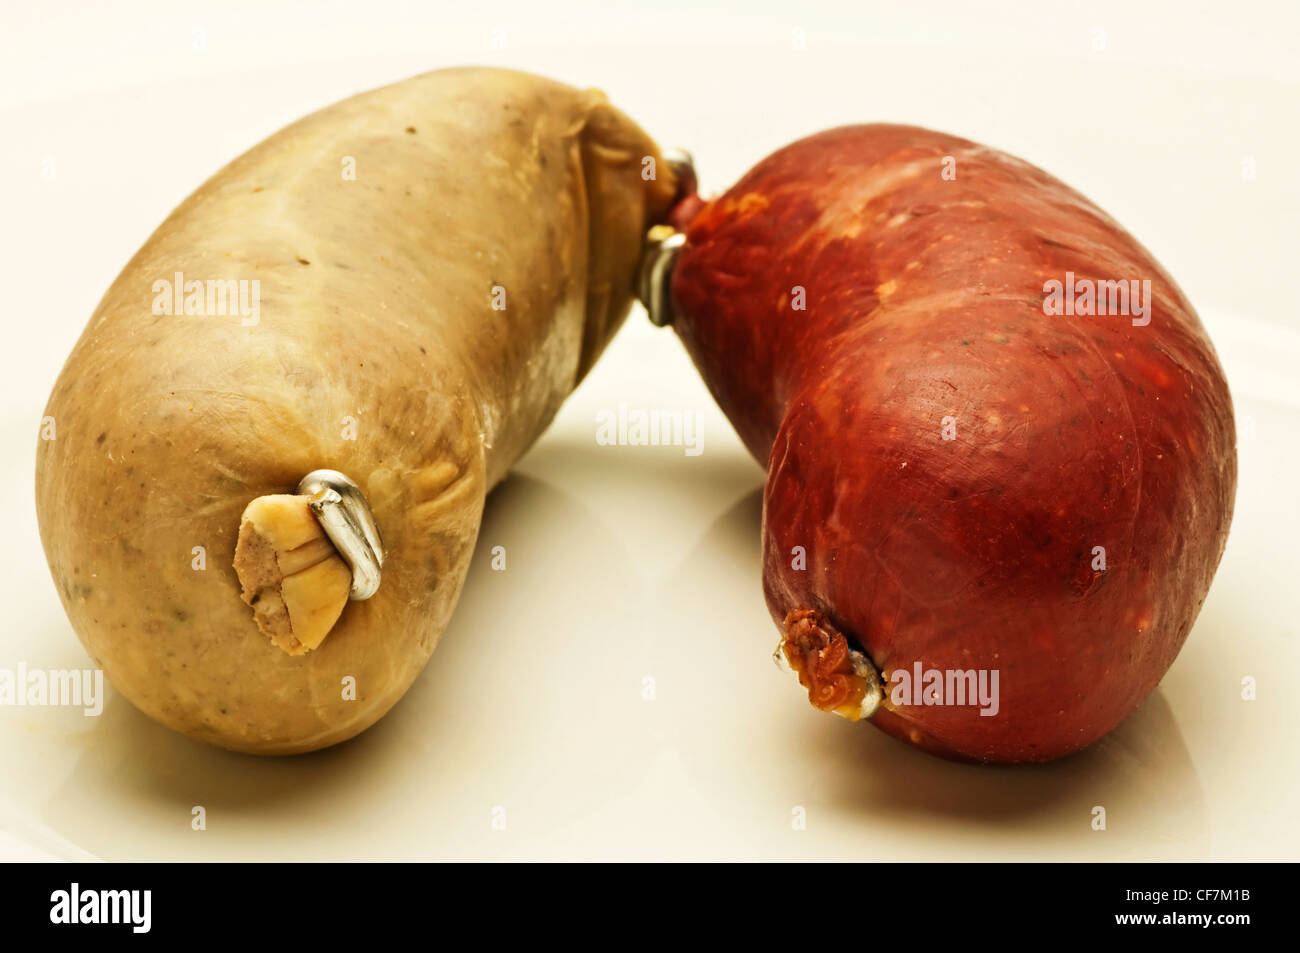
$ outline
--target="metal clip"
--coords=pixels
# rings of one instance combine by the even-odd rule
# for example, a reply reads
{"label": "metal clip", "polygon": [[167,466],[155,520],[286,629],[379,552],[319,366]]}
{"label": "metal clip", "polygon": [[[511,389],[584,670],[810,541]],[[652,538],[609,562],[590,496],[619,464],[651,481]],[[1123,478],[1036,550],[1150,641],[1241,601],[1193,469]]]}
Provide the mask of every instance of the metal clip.
{"label": "metal clip", "polygon": [[673,271],[678,253],[685,243],[686,236],[667,225],[656,225],[647,232],[639,270],[638,285],[638,297],[647,310],[651,323],[662,328],[672,323],[674,316],[671,293]]}
{"label": "metal clip", "polygon": [[884,692],[880,677],[874,665],[864,653],[851,648],[849,653],[850,659],[855,675],[864,679],[867,683],[867,689],[862,700],[858,715],[859,719],[867,719],[871,717],[884,700]]}
{"label": "metal clip", "polygon": [[310,508],[326,534],[352,571],[351,600],[369,599],[379,588],[385,553],[380,535],[368,502],[357,484],[345,475],[335,470],[319,469],[308,473],[299,483],[296,492],[308,498]]}
{"label": "metal clip", "polygon": [[[686,236],[668,225],[656,225],[647,232],[638,271],[637,290],[639,300],[646,308],[652,323],[660,327],[670,325],[674,318],[671,291],[673,273],[678,253],[685,244]],[[693,157],[685,150],[665,150],[663,157],[677,181],[677,200],[695,194],[698,185]]]}
{"label": "metal clip", "polygon": [[698,188],[698,183],[694,160],[692,155],[689,151],[678,148],[664,150],[663,157],[677,181],[677,187],[676,196],[678,200],[696,193]]}

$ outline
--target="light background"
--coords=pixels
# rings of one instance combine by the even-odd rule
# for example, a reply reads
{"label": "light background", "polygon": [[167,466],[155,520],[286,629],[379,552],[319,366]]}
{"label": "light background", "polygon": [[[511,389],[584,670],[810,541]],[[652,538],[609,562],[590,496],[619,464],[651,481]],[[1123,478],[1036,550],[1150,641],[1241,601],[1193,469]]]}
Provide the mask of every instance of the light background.
{"label": "light background", "polygon": [[[116,3],[19,4],[5,0],[0,18],[0,273],[4,294],[0,389],[4,410],[0,667],[80,668],[90,664],[62,612],[41,553],[32,500],[33,454],[41,411],[60,366],[110,281],[169,210],[223,163],[295,118],[359,91],[444,65],[496,63],[603,89],[662,143],[694,152],[706,192],[718,192],[775,147],[824,127],[857,121],[900,120],[962,134],[1026,157],[1080,189],[1134,231],[1181,283],[1213,334],[1233,389],[1242,436],[1236,516],[1227,553],[1199,621],[1160,689],[1120,728],[1085,753],[1041,768],[980,768],[935,761],[871,729],[817,714],[768,658],[776,637],[758,586],[759,467],[746,456],[670,332],[652,329],[640,309],[540,443],[490,502],[474,565],[455,618],[429,668],[395,711],[355,742],[310,757],[266,761],[200,747],[152,723],[113,693],[100,719],[61,709],[0,708],[0,856],[227,860],[265,858],[1297,859],[1300,697],[1294,604],[1299,331],[1295,308],[1300,16],[1294,3],[737,3],[705,10],[693,3]],[[595,415],[618,405],[699,412],[705,452],[596,445]],[[486,549],[501,544],[510,554],[506,573],[488,571]],[[1108,831],[1090,830],[1092,806],[1107,807]],[[207,831],[189,829],[193,805],[207,808]],[[1258,679],[1258,700],[1241,701],[1240,680]],[[807,831],[791,830],[794,807],[807,809]],[[643,677],[655,678],[657,700],[642,701]],[[507,830],[490,829],[496,806],[506,808]]]}

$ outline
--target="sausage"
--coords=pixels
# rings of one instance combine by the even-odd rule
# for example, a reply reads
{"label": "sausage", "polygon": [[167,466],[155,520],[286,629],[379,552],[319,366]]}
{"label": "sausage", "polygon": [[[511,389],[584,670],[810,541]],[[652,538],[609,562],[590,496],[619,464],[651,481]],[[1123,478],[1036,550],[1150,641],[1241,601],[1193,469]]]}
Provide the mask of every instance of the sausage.
{"label": "sausage", "polygon": [[944,757],[987,762],[1045,761],[1082,748],[1111,730],[1154,689],[1187,638],[1226,544],[1237,480],[1231,397],[1213,347],[1189,301],[1147,250],[1086,198],[1027,162],[963,139],[898,124],[835,128],[796,142],[762,161],[725,194],[689,215],[671,286],[675,330],[750,452],[767,466],[763,519],[763,584],[768,607],[782,634],[781,651],[818,707],[869,720],[899,739]]}
{"label": "sausage", "polygon": [[[314,750],[350,738],[378,720],[406,691],[435,648],[458,598],[476,539],[485,495],[541,433],[617,329],[630,306],[642,233],[666,212],[675,191],[670,174],[651,174],[659,151],[644,133],[601,95],[514,71],[456,68],[427,74],[341,102],[289,126],[218,172],[163,222],[108,290],[54,386],[46,413],[57,437],[39,444],[36,479],[38,516],[45,552],[68,617],[91,656],[121,693],[147,715],[193,738],[240,751],[280,754]],[[295,489],[306,473],[335,469],[354,481],[368,503],[386,554],[380,585],[369,599],[346,602],[349,575]]]}

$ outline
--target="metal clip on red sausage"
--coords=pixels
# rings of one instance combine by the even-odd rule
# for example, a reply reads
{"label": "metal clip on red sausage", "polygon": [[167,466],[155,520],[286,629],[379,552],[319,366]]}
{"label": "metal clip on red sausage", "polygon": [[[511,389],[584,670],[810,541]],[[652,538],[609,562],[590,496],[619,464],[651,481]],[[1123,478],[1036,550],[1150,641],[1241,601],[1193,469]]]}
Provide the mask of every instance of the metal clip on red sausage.
{"label": "metal clip on red sausage", "polygon": [[641,296],[656,324],[671,324],[749,451],[767,466],[762,535],[764,595],[782,636],[777,655],[792,667],[816,707],[870,720],[890,734],[940,756],[987,762],[1045,761],[1082,748],[1111,730],[1155,688],[1188,636],[1225,547],[1236,486],[1235,432],[1229,391],[1212,345],[1189,301],[1153,257],[1106,213],[1039,168],[976,143],[912,126],[864,125],[837,128],[794,143],[760,162],[732,190],[706,203],[688,190],[673,217],[676,229],[651,232],[641,274]]}

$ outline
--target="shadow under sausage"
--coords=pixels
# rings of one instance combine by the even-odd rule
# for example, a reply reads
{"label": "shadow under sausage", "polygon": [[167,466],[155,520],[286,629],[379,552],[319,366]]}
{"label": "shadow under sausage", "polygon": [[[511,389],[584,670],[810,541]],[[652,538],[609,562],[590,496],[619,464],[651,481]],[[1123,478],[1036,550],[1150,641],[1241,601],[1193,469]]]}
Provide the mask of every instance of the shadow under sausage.
{"label": "shadow under sausage", "polygon": [[[544,854],[565,853],[565,829],[584,824],[612,845],[637,818],[610,808],[650,770],[657,752],[675,751],[695,792],[729,820],[715,841],[732,853],[765,830],[789,829],[792,806],[837,822],[813,824],[784,857],[826,857],[853,831],[862,856],[872,856],[883,833],[920,843],[942,819],[957,851],[1003,857],[1045,846],[1073,859],[1200,856],[1206,835],[1202,790],[1172,712],[1159,692],[1105,739],[1077,755],[1042,766],[984,767],[947,762],[922,754],[872,728],[814,712],[799,687],[769,660],[778,635],[764,605],[760,580],[761,489],[752,489],[759,476],[741,465],[687,469],[669,459],[638,468],[638,476],[668,493],[648,506],[694,506],[703,480],[712,504],[741,492],[675,565],[645,573],[646,552],[629,552],[591,510],[555,487],[573,465],[590,477],[591,456],[623,469],[627,462],[598,449],[564,446],[530,454],[525,469],[543,478],[515,474],[491,495],[464,592],[438,650],[407,696],[376,726],[344,745],[289,759],[238,755],[192,742],[151,721],[115,694],[94,726],[76,736],[83,753],[41,814],[47,826],[104,859],[267,859],[509,857],[513,840],[495,836],[491,824],[497,809]],[[663,690],[656,705],[645,705],[638,689],[646,672],[658,673]],[[1091,829],[1093,807],[1105,807],[1110,838]],[[207,831],[190,828],[195,805],[206,809]],[[494,546],[503,546],[504,571],[492,567]]]}
{"label": "shadow under sausage", "polygon": [[[585,744],[576,715],[584,697],[555,670],[576,664],[556,648],[571,590],[600,566],[607,572],[628,560],[584,507],[546,482],[515,474],[491,494],[466,584],[448,630],[416,684],[379,723],[346,743],[306,755],[270,758],[233,753],[191,741],[152,721],[114,692],[101,715],[75,742],[83,751],[69,777],[45,805],[42,818],[53,830],[104,859],[254,859],[395,858],[465,854],[485,857],[503,848],[490,827],[495,805],[512,805],[526,818],[533,794],[545,795],[548,825],[564,821],[565,804],[572,813],[636,765],[620,764],[618,757],[594,759],[590,774],[567,779],[552,770],[547,750]],[[616,615],[617,606],[596,596],[584,608],[597,617]],[[206,831],[194,831],[191,824],[196,805],[206,811]],[[494,545],[504,546],[505,571],[491,567]],[[570,797],[568,788],[585,790],[587,797]]]}
{"label": "shadow under sausage", "polygon": [[[709,632],[709,640],[693,639],[690,650],[696,669],[704,673],[693,685],[702,712],[721,721],[721,733],[707,739],[681,739],[694,775],[722,798],[738,783],[768,799],[767,809],[788,826],[792,805],[835,814],[844,823],[858,822],[865,836],[874,828],[924,833],[939,819],[970,831],[969,846],[988,845],[991,833],[1007,852],[1053,844],[1072,860],[1132,853],[1136,856],[1198,856],[1206,851],[1205,804],[1201,786],[1172,710],[1158,691],[1106,737],[1081,752],[1043,765],[983,766],[950,762],[921,753],[866,724],[855,724],[812,710],[801,687],[769,660],[779,635],[764,605],[759,574],[762,492],[755,490],[718,519],[668,583],[675,602],[691,611],[689,632]],[[1092,828],[1095,807],[1105,808],[1107,830],[1125,833],[1107,838]],[[729,690],[719,704],[718,672],[726,672],[746,690]],[[720,600],[713,588],[721,579],[729,598]],[[751,594],[742,604],[732,595],[747,588]]]}

